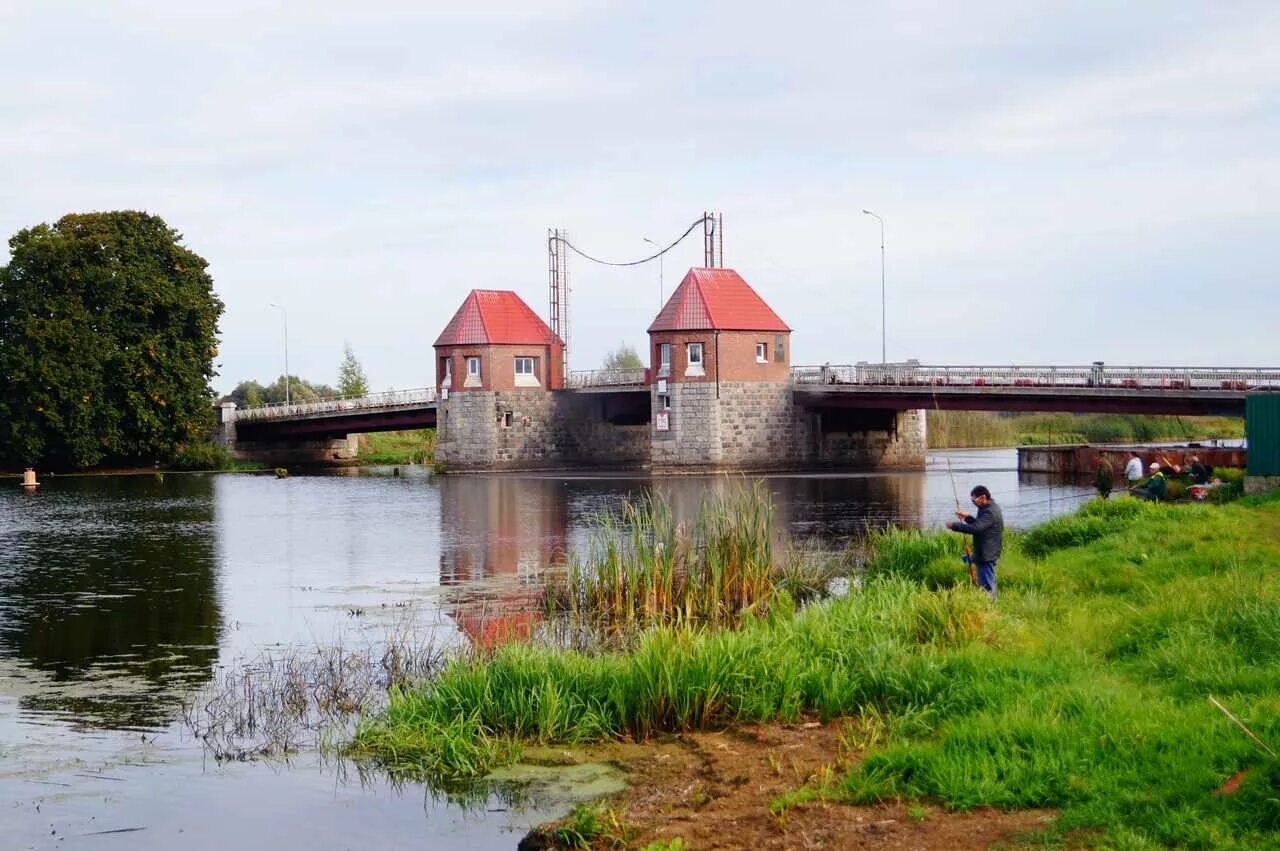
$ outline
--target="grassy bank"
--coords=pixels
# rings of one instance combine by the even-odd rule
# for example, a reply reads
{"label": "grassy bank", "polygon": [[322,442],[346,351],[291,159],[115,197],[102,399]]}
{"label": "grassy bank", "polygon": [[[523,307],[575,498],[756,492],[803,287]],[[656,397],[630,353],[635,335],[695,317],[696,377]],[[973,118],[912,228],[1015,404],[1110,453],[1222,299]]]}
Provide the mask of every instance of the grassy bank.
{"label": "grassy bank", "polygon": [[[1057,808],[1062,814],[1053,830],[1088,843],[1134,847],[1166,844],[1245,848],[1280,844],[1280,793],[1270,783],[1280,764],[1264,755],[1207,702],[1215,694],[1273,748],[1280,740],[1280,497],[1221,506],[1141,504],[1127,499],[1091,504],[1077,515],[1014,540],[1000,567],[1001,599],[995,607],[969,587],[957,559],[959,536],[898,532],[878,537],[862,590],[797,612],[781,604],[736,630],[651,629],[626,653],[592,655],[512,645],[489,656],[457,660],[430,684],[396,691],[385,714],[361,724],[352,748],[398,769],[442,777],[472,776],[515,756],[522,742],[580,742],[802,717],[850,717],[850,738],[868,751],[863,761],[789,797],[855,801],[900,797],[938,801],[949,807]],[[1214,796],[1223,780],[1250,768],[1235,795]]]}
{"label": "grassy bank", "polygon": [[358,458],[361,464],[376,465],[433,464],[437,433],[435,429],[409,430],[363,434],[359,436],[360,444]]}
{"label": "grassy bank", "polygon": [[1093,415],[1059,414],[1019,414],[1008,416],[983,411],[928,411],[928,440],[931,448],[995,447],[1065,443],[1118,443],[1185,440],[1209,438],[1238,438],[1243,436],[1243,422],[1240,418],[1222,417],[1187,417],[1098,414]]}

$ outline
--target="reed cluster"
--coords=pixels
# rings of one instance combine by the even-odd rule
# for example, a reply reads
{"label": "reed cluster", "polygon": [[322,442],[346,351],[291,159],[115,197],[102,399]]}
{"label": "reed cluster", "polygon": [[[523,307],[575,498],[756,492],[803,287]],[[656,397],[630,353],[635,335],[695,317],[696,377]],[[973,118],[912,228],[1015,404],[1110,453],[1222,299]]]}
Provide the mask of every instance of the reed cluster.
{"label": "reed cluster", "polygon": [[709,496],[702,503],[691,527],[676,520],[668,503],[649,494],[624,503],[619,511],[598,514],[586,557],[570,556],[563,582],[549,585],[548,609],[582,620],[625,628],[658,624],[719,625],[735,622],[745,612],[763,612],[775,598],[779,590],[774,561],[772,500],[761,482],[751,486],[738,485],[721,494]]}

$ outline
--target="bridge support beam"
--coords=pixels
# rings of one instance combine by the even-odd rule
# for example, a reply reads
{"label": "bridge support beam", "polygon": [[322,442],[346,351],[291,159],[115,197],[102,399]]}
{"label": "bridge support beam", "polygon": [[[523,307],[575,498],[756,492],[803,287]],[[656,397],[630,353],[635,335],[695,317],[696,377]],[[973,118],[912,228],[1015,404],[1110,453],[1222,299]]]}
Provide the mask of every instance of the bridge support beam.
{"label": "bridge support beam", "polygon": [[924,469],[927,451],[927,419],[925,410],[915,409],[904,410],[876,409],[853,410],[845,409],[799,409],[807,412],[808,430],[809,462],[815,466],[831,466],[857,468]]}
{"label": "bridge support beam", "polygon": [[257,462],[269,467],[287,466],[329,465],[354,462],[358,456],[358,434],[350,434],[341,436],[319,437],[306,439],[239,441],[231,448],[231,456],[239,460]]}
{"label": "bridge support beam", "polygon": [[213,437],[214,443],[229,451],[234,459],[257,462],[269,466],[279,466],[340,463],[354,461],[358,455],[358,439],[356,434],[320,435],[301,437],[254,438],[242,439],[241,430],[238,426],[237,407],[234,402],[224,402],[215,407],[215,427]]}

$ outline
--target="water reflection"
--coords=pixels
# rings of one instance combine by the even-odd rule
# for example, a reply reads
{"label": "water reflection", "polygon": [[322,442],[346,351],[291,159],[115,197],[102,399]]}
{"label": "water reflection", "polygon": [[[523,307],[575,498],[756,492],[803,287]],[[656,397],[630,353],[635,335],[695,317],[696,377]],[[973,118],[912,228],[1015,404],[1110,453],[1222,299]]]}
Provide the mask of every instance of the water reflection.
{"label": "water reflection", "polygon": [[475,647],[491,647],[509,640],[527,637],[543,619],[545,604],[542,570],[562,562],[568,545],[570,514],[565,483],[552,478],[482,477],[444,477],[440,483],[440,538],[456,541],[453,546],[440,549],[440,585],[456,589],[447,596],[452,604],[448,612]]}
{"label": "water reflection", "polygon": [[70,716],[79,723],[97,726],[157,727],[172,719],[184,693],[208,678],[215,659],[221,619],[215,574],[211,479],[200,475],[158,479],[150,477],[51,480],[36,497],[0,502],[0,659],[8,679],[24,684],[20,706]]}

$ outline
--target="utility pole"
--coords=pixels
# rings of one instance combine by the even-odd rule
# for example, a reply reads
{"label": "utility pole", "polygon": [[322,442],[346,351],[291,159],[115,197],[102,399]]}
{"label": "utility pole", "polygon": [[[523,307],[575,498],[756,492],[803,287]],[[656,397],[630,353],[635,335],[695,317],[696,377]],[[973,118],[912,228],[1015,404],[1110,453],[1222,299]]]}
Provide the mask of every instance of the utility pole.
{"label": "utility pole", "polygon": [[886,345],[886,320],[885,297],[885,234],[883,217],[869,210],[863,208],[862,212],[875,218],[879,221],[881,234],[880,246],[881,250],[882,318],[882,365],[887,364]]}

